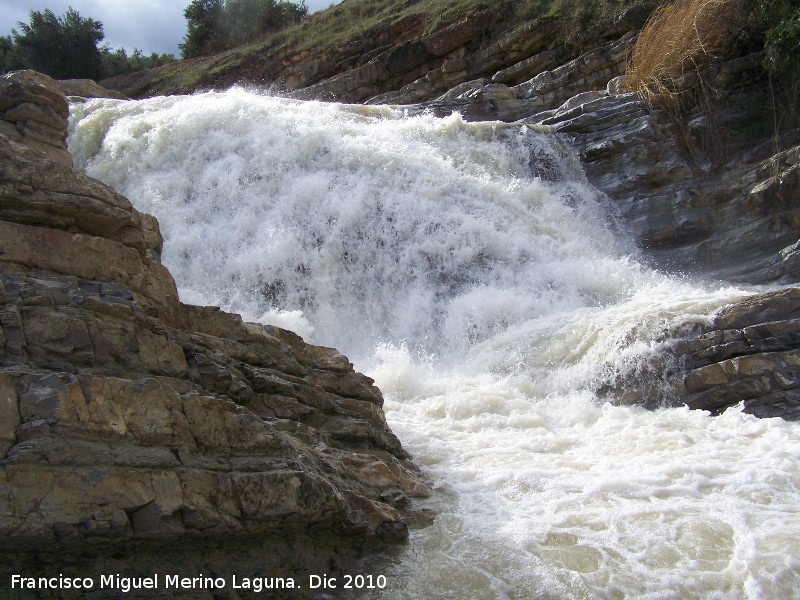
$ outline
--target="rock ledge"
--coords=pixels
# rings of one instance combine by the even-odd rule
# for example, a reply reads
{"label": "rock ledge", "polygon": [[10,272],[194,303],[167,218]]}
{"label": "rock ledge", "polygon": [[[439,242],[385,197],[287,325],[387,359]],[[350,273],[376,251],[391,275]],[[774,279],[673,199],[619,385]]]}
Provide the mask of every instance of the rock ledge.
{"label": "rock ledge", "polygon": [[429,486],[386,424],[380,391],[336,350],[309,345],[289,331],[247,323],[216,308],[181,305],[172,277],[160,263],[161,237],[156,220],[135,210],[128,200],[102,184],[72,170],[63,142],[66,131],[66,102],[56,81],[25,71],[0,79],[0,253],[0,546],[6,571],[20,573],[43,560],[95,569],[115,564],[128,572],[166,566],[158,560],[165,547],[183,562],[184,575],[203,569],[232,573],[320,574],[354,565],[366,549],[405,540],[410,527],[426,516],[413,499],[429,494]]}

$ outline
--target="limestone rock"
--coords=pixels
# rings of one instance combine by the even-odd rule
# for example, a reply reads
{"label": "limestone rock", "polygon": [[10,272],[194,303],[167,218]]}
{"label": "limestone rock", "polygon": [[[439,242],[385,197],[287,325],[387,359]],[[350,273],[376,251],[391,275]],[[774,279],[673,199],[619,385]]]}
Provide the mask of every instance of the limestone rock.
{"label": "limestone rock", "polygon": [[[336,350],[308,345],[294,333],[249,323],[215,308],[181,305],[173,279],[159,261],[161,238],[156,220],[135,210],[127,199],[60,162],[21,135],[12,139],[0,132],[0,548],[6,565],[19,564],[48,547],[58,554],[51,561],[80,561],[93,554],[98,565],[107,550],[135,554],[144,566],[160,544],[192,539],[196,554],[182,552],[191,565],[202,555],[222,569],[282,569],[301,574],[316,564],[320,574],[334,564],[352,564],[370,544],[402,541],[422,513],[412,499],[427,496],[430,487],[386,424],[380,391]],[[14,108],[17,97],[41,107],[59,106],[59,87],[36,74],[7,80],[0,106]],[[246,565],[231,565],[227,553],[256,543],[275,556]],[[287,539],[300,545],[287,555]]]}

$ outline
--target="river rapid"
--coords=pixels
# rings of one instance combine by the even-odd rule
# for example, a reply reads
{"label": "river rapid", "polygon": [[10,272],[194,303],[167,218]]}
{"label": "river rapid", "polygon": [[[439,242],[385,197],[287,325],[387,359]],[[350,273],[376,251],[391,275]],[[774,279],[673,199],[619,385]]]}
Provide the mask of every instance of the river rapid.
{"label": "river rapid", "polygon": [[664,275],[645,266],[608,202],[587,183],[573,154],[554,136],[519,125],[464,122],[461,117],[407,116],[401,109],[293,101],[233,88],[227,92],[134,101],[96,100],[71,106],[69,147],[79,168],[127,196],[139,210],[157,216],[165,239],[163,261],[175,277],[183,302],[216,305],[250,320],[294,329],[310,343],[337,347],[382,388],[389,425],[436,487],[430,504],[439,514],[432,526],[412,532],[410,543],[373,568],[387,577],[387,589],[366,594],[369,598],[582,599],[792,599],[800,596],[800,423],[750,417],[734,407],[718,417],[680,407],[651,410],[615,403],[614,383],[659,376],[665,333],[708,321],[716,310],[753,291]]}

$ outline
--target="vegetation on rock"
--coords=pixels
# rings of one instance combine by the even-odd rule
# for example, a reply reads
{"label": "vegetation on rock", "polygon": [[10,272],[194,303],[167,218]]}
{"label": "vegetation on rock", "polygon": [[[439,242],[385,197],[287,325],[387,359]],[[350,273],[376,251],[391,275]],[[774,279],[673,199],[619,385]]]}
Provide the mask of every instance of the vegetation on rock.
{"label": "vegetation on rock", "polygon": [[679,0],[674,3],[662,5],[654,12],[636,41],[627,72],[627,85],[629,89],[636,90],[646,101],[675,106],[687,98],[687,93],[702,85],[702,74],[710,64],[730,55],[749,16],[742,0]]}
{"label": "vegetation on rock", "polygon": [[757,5],[759,14],[766,29],[765,36],[765,48],[766,52],[765,65],[770,72],[779,77],[796,77],[800,70],[800,55],[798,51],[800,47],[800,4],[795,0],[766,1],[760,0]]}

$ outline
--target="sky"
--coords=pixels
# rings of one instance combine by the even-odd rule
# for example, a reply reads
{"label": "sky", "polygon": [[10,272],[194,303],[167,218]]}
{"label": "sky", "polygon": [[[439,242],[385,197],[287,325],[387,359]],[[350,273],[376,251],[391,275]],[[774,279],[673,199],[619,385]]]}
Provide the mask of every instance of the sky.
{"label": "sky", "polygon": [[[180,58],[178,47],[186,32],[186,21],[182,13],[191,0],[0,0],[0,36],[10,34],[12,28],[17,28],[17,21],[28,22],[30,10],[42,11],[47,7],[57,15],[63,15],[70,5],[81,17],[94,19],[102,22],[105,38],[99,45],[109,44],[113,48],[124,47],[129,54],[138,47],[146,56],[153,52],[173,54]],[[305,0],[310,12],[320,10],[338,2],[338,0]]]}

